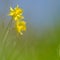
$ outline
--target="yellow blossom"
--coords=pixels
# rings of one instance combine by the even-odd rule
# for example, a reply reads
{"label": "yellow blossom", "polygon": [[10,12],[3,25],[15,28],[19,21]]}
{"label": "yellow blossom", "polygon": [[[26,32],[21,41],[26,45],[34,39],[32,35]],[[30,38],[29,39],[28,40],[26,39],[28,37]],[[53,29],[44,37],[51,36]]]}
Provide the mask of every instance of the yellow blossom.
{"label": "yellow blossom", "polygon": [[22,35],[23,34],[22,31],[26,31],[26,22],[24,21],[17,21],[16,24],[16,28],[17,32],[21,34]]}
{"label": "yellow blossom", "polygon": [[10,11],[9,15],[12,16],[13,19],[15,20],[24,19],[23,15],[22,17],[23,11],[21,8],[19,8],[18,4],[14,9],[11,7],[10,6]]}

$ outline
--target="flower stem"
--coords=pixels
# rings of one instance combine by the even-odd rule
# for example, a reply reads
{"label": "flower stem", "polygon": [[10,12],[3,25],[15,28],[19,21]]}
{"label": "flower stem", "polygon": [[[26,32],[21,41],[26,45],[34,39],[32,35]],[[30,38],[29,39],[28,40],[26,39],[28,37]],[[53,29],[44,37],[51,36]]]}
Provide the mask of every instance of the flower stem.
{"label": "flower stem", "polygon": [[9,32],[11,26],[12,20],[11,18],[10,22],[9,22],[7,27],[3,35],[3,39],[1,40],[3,40],[3,44],[4,44]]}
{"label": "flower stem", "polygon": [[1,40],[2,40],[2,52],[1,53],[0,60],[3,58],[3,54],[5,49],[6,38],[7,39],[10,28],[11,26],[12,20],[12,18],[9,22],[7,27],[4,32]]}

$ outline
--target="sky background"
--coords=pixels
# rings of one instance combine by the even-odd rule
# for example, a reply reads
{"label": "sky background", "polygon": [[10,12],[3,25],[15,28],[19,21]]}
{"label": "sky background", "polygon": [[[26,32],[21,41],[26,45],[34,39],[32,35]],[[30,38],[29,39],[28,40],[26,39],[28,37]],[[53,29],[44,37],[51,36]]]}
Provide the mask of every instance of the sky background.
{"label": "sky background", "polygon": [[60,0],[0,0],[0,16],[1,18],[0,19],[4,19],[8,20],[8,16],[6,15],[9,13],[9,9],[10,5],[11,7],[15,7],[18,3],[19,7],[20,7],[24,10],[24,14],[23,14],[25,18],[25,21],[27,21],[27,24],[32,24],[30,25],[37,27],[35,28],[40,27],[45,27],[52,26],[54,23],[54,19],[56,19],[60,17]]}

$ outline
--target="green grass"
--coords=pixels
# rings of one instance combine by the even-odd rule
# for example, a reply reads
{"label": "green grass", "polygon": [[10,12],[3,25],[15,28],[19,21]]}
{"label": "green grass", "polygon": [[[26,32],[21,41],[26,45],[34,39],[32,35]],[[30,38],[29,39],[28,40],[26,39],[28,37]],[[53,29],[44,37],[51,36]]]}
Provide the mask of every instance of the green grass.
{"label": "green grass", "polygon": [[59,51],[60,46],[59,48],[60,42],[60,28],[58,27],[59,28],[55,27],[54,28],[54,29],[51,28],[45,30],[47,31],[44,30],[42,34],[39,33],[38,35],[36,34],[37,32],[31,29],[31,31],[29,30],[25,32],[23,36],[17,35],[15,31],[13,30],[10,31],[6,40],[5,41],[4,45],[3,42],[2,37],[4,36],[2,36],[5,29],[5,27],[4,29],[1,25],[0,28],[0,60],[60,60]]}

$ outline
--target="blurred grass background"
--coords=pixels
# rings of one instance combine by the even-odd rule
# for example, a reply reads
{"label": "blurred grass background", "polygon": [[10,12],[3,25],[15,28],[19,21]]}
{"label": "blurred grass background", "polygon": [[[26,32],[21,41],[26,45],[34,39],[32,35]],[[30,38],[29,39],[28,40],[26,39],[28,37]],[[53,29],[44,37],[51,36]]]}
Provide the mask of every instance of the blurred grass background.
{"label": "blurred grass background", "polygon": [[[59,8],[59,0],[56,1],[54,0],[49,1],[49,3],[52,3],[52,6],[51,5],[50,6],[47,4],[48,3],[47,0],[45,1],[43,0],[43,2],[41,0],[39,1],[39,0],[36,1],[33,1],[31,0],[31,2],[29,2],[25,0],[25,1],[17,1],[17,0],[14,0],[12,1],[12,0],[1,0],[1,2],[0,2],[1,4],[0,4],[0,60],[60,60],[60,11],[59,10],[60,10],[60,8]],[[6,40],[5,43],[3,44],[3,41],[2,38],[3,38],[3,33],[4,33],[6,27],[10,19],[7,15],[9,11],[9,7],[12,6],[14,7],[17,4],[23,7],[25,13],[24,12],[25,19],[27,23],[27,31],[26,32],[24,32],[23,36],[17,35],[16,32],[12,29],[10,31]],[[36,6],[40,6],[40,7],[38,7],[39,9],[36,8],[36,10],[37,12],[36,12],[36,16],[34,12],[35,10],[32,9],[35,9],[34,7],[34,5]],[[43,7],[43,5],[42,5],[42,7],[40,6],[41,5],[40,2],[43,4],[46,4],[45,8]],[[36,4],[33,5],[32,7],[30,7],[31,4],[36,3]],[[57,8],[56,9],[57,9],[56,11],[54,10],[55,8],[54,7],[56,7],[56,5],[57,5]],[[41,11],[39,11],[41,7],[42,8]],[[41,11],[43,12],[46,12],[46,13],[41,13]],[[28,4],[27,3],[31,3],[30,5]],[[41,15],[39,15],[40,13],[42,14],[42,16]],[[50,13],[52,13],[51,16],[50,16]],[[44,21],[44,22],[41,22],[41,21]],[[50,11],[51,8],[52,10]],[[50,9],[48,7],[50,7]],[[26,8],[28,8],[27,10]],[[47,8],[47,10],[45,8]],[[47,10],[49,10],[49,12]],[[52,13],[53,11],[54,13]],[[53,4],[56,4],[56,5]],[[24,4],[24,3],[26,3]],[[26,5],[24,6],[24,5]],[[54,6],[52,7],[52,6]],[[49,13],[49,12],[51,12]],[[55,12],[57,12],[55,13]],[[26,14],[26,13],[28,13]],[[52,14],[54,14],[52,15]],[[45,15],[47,15],[45,16]],[[38,16],[40,16],[38,17]],[[39,18],[39,17],[41,17]],[[50,17],[48,18],[48,17]],[[42,18],[40,19],[40,18]],[[48,19],[46,20],[46,19]],[[25,1],[26,1],[26,2]],[[37,2],[37,3],[36,3]],[[38,2],[39,2],[39,3]],[[53,3],[52,2],[53,2]],[[40,4],[40,5],[39,4]],[[57,4],[58,4],[58,5]],[[29,6],[28,5],[29,5]],[[47,7],[48,6],[48,7]],[[29,8],[28,8],[29,7]],[[43,8],[44,8],[44,9]],[[54,8],[54,9],[53,9]],[[44,10],[45,9],[45,10]],[[32,11],[31,10],[32,10]],[[45,11],[46,10],[46,11]],[[55,12],[54,12],[55,11]],[[56,14],[56,15],[55,14]],[[48,15],[49,15],[49,16]],[[30,20],[30,21],[29,21]]]}

